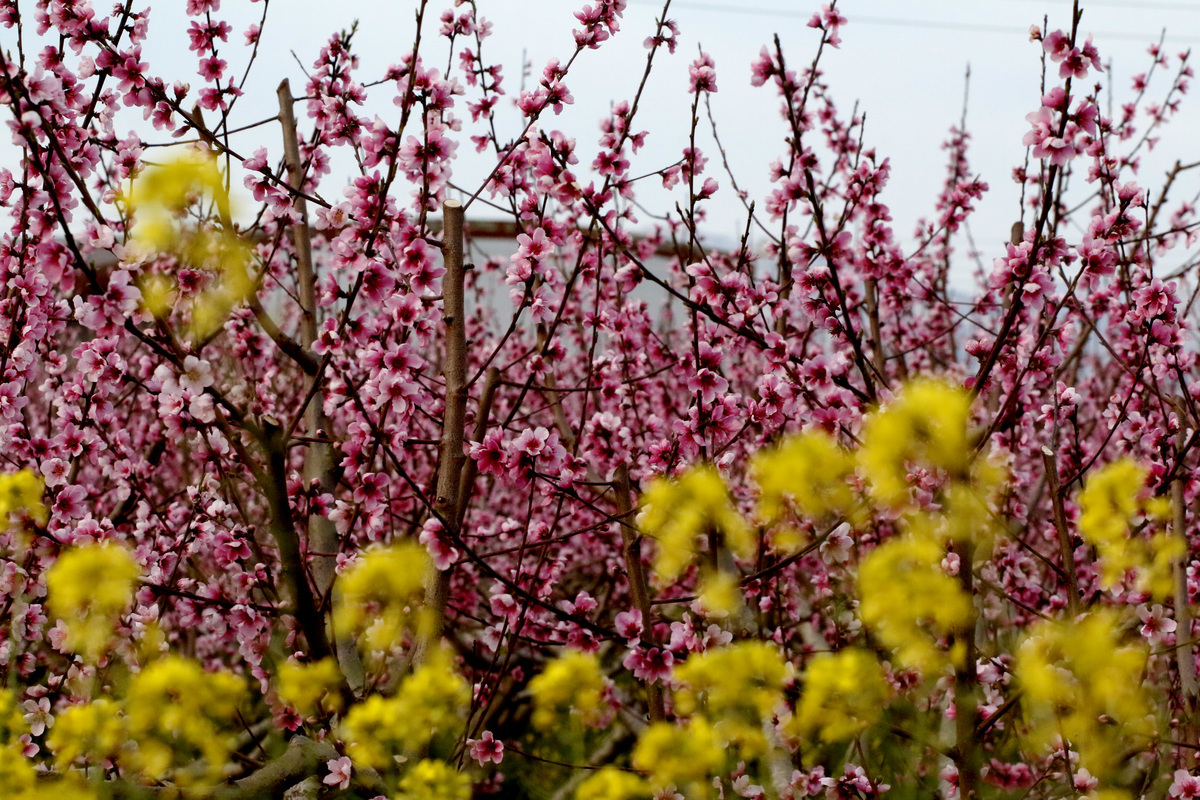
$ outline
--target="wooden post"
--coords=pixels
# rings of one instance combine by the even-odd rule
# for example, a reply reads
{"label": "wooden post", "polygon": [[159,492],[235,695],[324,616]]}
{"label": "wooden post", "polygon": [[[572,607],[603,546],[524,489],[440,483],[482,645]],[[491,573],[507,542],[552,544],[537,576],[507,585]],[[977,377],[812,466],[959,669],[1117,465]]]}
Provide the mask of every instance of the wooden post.
{"label": "wooden post", "polygon": [[[443,255],[445,270],[443,281],[443,313],[446,341],[443,369],[445,388],[445,405],[434,509],[443,525],[457,538],[460,521],[459,501],[465,455],[463,451],[467,390],[463,242],[464,207],[458,200],[446,200],[443,204]],[[428,616],[413,661],[420,664],[441,638],[448,598],[450,570],[437,570],[431,579],[426,598]]]}

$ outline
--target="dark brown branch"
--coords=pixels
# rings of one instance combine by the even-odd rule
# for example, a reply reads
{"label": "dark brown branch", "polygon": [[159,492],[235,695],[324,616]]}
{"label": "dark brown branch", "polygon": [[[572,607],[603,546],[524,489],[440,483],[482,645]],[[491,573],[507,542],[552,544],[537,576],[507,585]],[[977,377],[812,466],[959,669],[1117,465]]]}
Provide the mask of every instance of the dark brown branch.
{"label": "dark brown branch", "polygon": [[[650,644],[656,644],[654,640],[649,591],[641,556],[641,536],[631,524],[633,512],[631,497],[632,489],[627,465],[623,463],[617,466],[614,485],[617,509],[620,519],[623,552],[629,584],[629,591],[635,607],[641,612],[643,629]],[[650,720],[656,722],[666,720],[662,691],[658,682],[645,682]]]}
{"label": "dark brown branch", "polygon": [[1069,609],[1072,619],[1080,612],[1080,596],[1074,559],[1074,550],[1068,528],[1063,500],[1063,490],[1060,484],[1055,454],[1049,447],[1042,447],[1043,461],[1050,492],[1055,527],[1059,542],[1062,561],[1062,572],[1068,593]]}

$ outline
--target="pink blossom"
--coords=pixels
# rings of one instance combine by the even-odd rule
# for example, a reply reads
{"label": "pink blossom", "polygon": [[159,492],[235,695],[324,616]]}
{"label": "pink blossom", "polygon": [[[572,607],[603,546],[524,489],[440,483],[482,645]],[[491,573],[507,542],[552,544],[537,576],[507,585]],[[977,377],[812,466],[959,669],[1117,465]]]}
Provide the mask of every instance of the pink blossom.
{"label": "pink blossom", "polygon": [[689,67],[689,93],[696,94],[703,91],[713,93],[717,92],[715,64],[711,56],[706,53],[702,53]]}
{"label": "pink blossom", "polygon": [[330,773],[321,780],[325,785],[334,786],[343,790],[349,788],[352,771],[352,763],[349,757],[343,756],[339,758],[330,760],[326,762],[326,766]]}
{"label": "pink blossom", "polygon": [[653,683],[658,681],[667,679],[671,673],[671,668],[674,663],[674,656],[671,651],[656,647],[647,648],[635,647],[629,651],[623,661],[623,665],[632,671],[637,679]]}
{"label": "pink blossom", "polygon": [[1200,777],[1194,776],[1184,769],[1178,769],[1173,774],[1172,782],[1169,788],[1169,796],[1181,800],[1195,800],[1200,797]]}
{"label": "pink blossom", "polygon": [[489,762],[499,765],[503,759],[504,746],[503,742],[496,740],[490,731],[484,731],[479,739],[467,739],[471,757],[482,766],[486,766]]}
{"label": "pink blossom", "polygon": [[808,27],[822,29],[825,34],[825,41],[832,47],[836,48],[840,46],[841,40],[839,34],[839,26],[846,24],[847,19],[836,10],[833,4],[824,4],[820,13],[814,14],[807,24]]}
{"label": "pink blossom", "polygon": [[641,635],[643,630],[642,615],[640,610],[634,609],[620,612],[616,616],[614,622],[617,633],[624,638],[634,640],[638,639]]}
{"label": "pink blossom", "polygon": [[44,696],[38,699],[27,700],[22,704],[25,711],[23,716],[25,721],[29,726],[32,735],[41,736],[46,730],[54,725],[54,718],[51,712],[50,700]]}
{"label": "pink blossom", "polygon": [[1032,155],[1036,158],[1049,158],[1052,163],[1059,167],[1064,167],[1078,152],[1068,139],[1058,136],[1054,128],[1056,124],[1051,110],[1044,105],[1039,111],[1030,113],[1027,118],[1034,128],[1024,136],[1023,143],[1032,147]]}
{"label": "pink blossom", "polygon": [[424,525],[419,536],[420,543],[425,546],[438,570],[448,570],[459,556],[459,551],[454,547],[451,539],[441,522],[434,518],[430,518]]}
{"label": "pink blossom", "polygon": [[1143,623],[1140,629],[1141,634],[1149,640],[1156,643],[1162,640],[1165,634],[1173,633],[1177,628],[1176,621],[1166,616],[1166,611],[1161,604],[1154,604],[1151,608],[1143,604],[1137,607],[1136,612]]}
{"label": "pink blossom", "polygon": [[1044,36],[1043,43],[1043,48],[1054,62],[1061,62],[1071,50],[1070,37],[1061,30],[1056,30]]}

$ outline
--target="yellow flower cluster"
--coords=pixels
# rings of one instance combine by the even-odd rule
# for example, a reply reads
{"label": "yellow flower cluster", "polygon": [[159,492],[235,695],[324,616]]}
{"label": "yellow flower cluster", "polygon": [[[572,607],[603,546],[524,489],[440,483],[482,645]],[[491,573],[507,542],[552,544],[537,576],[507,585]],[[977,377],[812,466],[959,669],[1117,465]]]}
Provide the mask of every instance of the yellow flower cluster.
{"label": "yellow flower cluster", "polygon": [[276,691],[280,698],[291,707],[302,717],[306,718],[323,713],[334,713],[341,710],[342,698],[339,689],[342,679],[338,664],[331,658],[327,658],[311,663],[301,663],[290,659],[279,666],[277,677]]}
{"label": "yellow flower cluster", "polygon": [[37,771],[31,762],[21,752],[22,745],[14,744],[0,745],[0,784],[5,800],[60,800],[66,796],[74,800],[97,800],[93,789],[78,776],[49,779]]}
{"label": "yellow flower cluster", "polygon": [[1149,653],[1141,642],[1122,643],[1118,619],[1112,610],[1099,610],[1068,624],[1046,621],[1035,627],[1018,651],[1013,670],[1024,692],[1024,703],[1031,744],[1048,750],[1060,735],[1080,754],[1082,764],[1094,775],[1103,776],[1120,764],[1122,747],[1131,734],[1153,735],[1152,705],[1142,683]]}
{"label": "yellow flower cluster", "polygon": [[575,651],[567,651],[549,664],[529,682],[529,689],[534,701],[533,723],[536,728],[546,731],[572,712],[580,715],[586,725],[597,725],[605,718],[608,708],[604,700],[606,681],[598,660],[594,654]]}
{"label": "yellow flower cluster", "polygon": [[651,787],[658,791],[670,785],[682,790],[689,796],[696,794],[712,775],[725,761],[724,747],[712,725],[703,716],[694,716],[686,724],[662,722],[654,723],[642,732],[632,754],[633,767],[648,774]]}
{"label": "yellow flower cluster", "polygon": [[90,702],[71,706],[60,712],[56,718],[55,725],[47,734],[47,743],[50,750],[54,752],[59,765],[65,767],[76,764],[80,759],[91,764],[102,764],[107,760],[116,758],[127,739],[125,720],[121,715],[118,703],[109,698],[99,698]]}
{"label": "yellow flower cluster", "polygon": [[[155,782],[170,778],[178,785],[217,780],[235,745],[235,720],[247,692],[243,679],[227,672],[206,672],[198,662],[179,656],[169,656],[149,664],[131,678],[122,700],[100,698],[62,710],[47,735],[47,744],[61,773],[81,764],[98,765],[110,760],[120,764],[129,773]],[[176,769],[202,758],[206,768],[203,772]]]}
{"label": "yellow flower cluster", "polygon": [[650,797],[650,788],[646,781],[636,774],[610,766],[606,766],[591,775],[578,786],[575,800],[636,800]]}
{"label": "yellow flower cluster", "polygon": [[97,800],[97,794],[81,775],[72,775],[60,778],[47,778],[36,771],[30,762],[23,755],[17,746],[0,746],[0,787],[3,787],[5,800],[61,800],[66,797],[75,800]]}
{"label": "yellow flower cluster", "polygon": [[788,668],[776,647],[767,642],[744,641],[690,656],[688,660],[673,670],[673,678],[681,686],[676,694],[675,710],[680,714],[691,715],[702,712],[715,723],[715,728],[723,740],[738,747],[746,757],[755,757],[765,752],[768,746],[762,727],[764,719],[769,720],[783,702],[783,686],[788,677]]}
{"label": "yellow flower cluster", "polygon": [[726,571],[705,568],[703,571],[699,596],[699,602],[705,616],[721,618],[737,613],[743,604],[743,597],[740,586],[739,576]]}
{"label": "yellow flower cluster", "polygon": [[659,478],[652,481],[642,496],[641,528],[657,542],[654,564],[655,574],[660,581],[670,582],[678,578],[691,562],[695,554],[697,537],[713,532],[720,533],[732,551],[742,557],[750,557],[754,553],[756,541],[750,529],[732,504],[726,485],[716,469],[708,465],[699,465],[690,468],[675,479]]}
{"label": "yellow flower cluster", "polygon": [[860,734],[878,719],[890,699],[891,692],[880,664],[871,653],[857,648],[831,653],[822,653],[814,657],[805,672],[803,694],[788,728],[791,733],[805,740],[818,740],[831,743],[850,739]]}
{"label": "yellow flower cluster", "polygon": [[[129,761],[137,771],[154,780],[161,779],[172,767],[199,754],[207,763],[209,779],[217,778],[236,742],[231,732],[239,707],[247,693],[243,680],[229,672],[207,672],[194,660],[172,655],[147,665],[131,679],[124,706],[128,735],[138,745],[130,753]],[[176,783],[188,781],[189,774],[180,770],[175,777]]]}
{"label": "yellow flower cluster", "polygon": [[19,797],[28,797],[36,788],[37,774],[31,762],[26,759],[15,744],[0,745],[0,786],[4,786],[6,794],[14,794]]}
{"label": "yellow flower cluster", "polygon": [[471,783],[469,777],[460,773],[452,766],[442,761],[426,759],[418,762],[401,777],[399,794],[395,795],[395,800],[469,800],[471,796]]}
{"label": "yellow flower cluster", "polygon": [[858,452],[858,463],[869,483],[871,496],[883,505],[898,508],[908,504],[907,464],[912,463],[944,471],[953,482],[968,480],[973,453],[968,431],[971,401],[969,394],[944,382],[932,379],[920,379],[908,383],[893,401],[865,419],[861,435],[862,445]]}
{"label": "yellow flower cluster", "polygon": [[375,694],[350,709],[342,722],[340,735],[347,743],[347,752],[357,762],[379,770],[391,766],[395,755],[410,755],[422,751],[436,737],[442,734],[457,735],[463,723],[463,710],[470,699],[470,686],[453,668],[448,654],[439,650],[402,682],[396,694],[390,698]]}
{"label": "yellow flower cluster", "polygon": [[25,469],[12,473],[0,473],[0,530],[8,527],[16,516],[23,514],[30,519],[41,522],[46,519],[46,509],[42,502],[44,487],[43,481],[32,470]]}
{"label": "yellow flower cluster", "polygon": [[47,606],[52,613],[63,621],[67,628],[66,646],[95,662],[108,646],[120,616],[132,602],[135,584],[140,575],[140,569],[130,553],[117,545],[102,543],[76,547],[64,552],[46,574]]}
{"label": "yellow flower cluster", "polygon": [[1175,533],[1157,532],[1148,540],[1130,536],[1130,521],[1138,517],[1165,518],[1171,512],[1167,498],[1148,498],[1145,486],[1149,472],[1126,457],[1109,464],[1089,477],[1078,498],[1080,508],[1079,529],[1085,540],[1095,546],[1101,563],[1101,584],[1107,590],[1119,583],[1130,569],[1136,572],[1138,589],[1153,595],[1157,599],[1164,599],[1172,593],[1172,563],[1186,553],[1185,541]]}
{"label": "yellow flower cluster", "polygon": [[362,640],[370,650],[385,651],[401,642],[405,629],[424,598],[424,587],[430,568],[430,559],[425,548],[416,542],[407,541],[366,551],[357,562],[338,578],[335,588],[337,593],[333,621],[339,636],[354,637],[362,635]]}
{"label": "yellow flower cluster", "polygon": [[[934,539],[909,535],[893,539],[872,550],[861,562],[857,579],[860,601],[859,614],[862,622],[873,630],[883,644],[893,650],[898,664],[928,672],[938,671],[947,665],[946,653],[937,647],[933,640],[947,635],[969,622],[973,613],[971,599],[963,593],[956,581],[940,567],[946,549]],[[961,660],[963,647],[958,643],[955,652],[950,653],[950,664]]]}
{"label": "yellow flower cluster", "polygon": [[[211,272],[215,277],[196,299],[191,310],[191,329],[194,337],[205,338],[217,330],[232,310],[254,294],[256,287],[250,271],[253,248],[232,230],[230,197],[214,153],[199,148],[186,150],[164,164],[147,166],[135,179],[126,199],[137,222],[132,229],[133,243],[143,248],[149,256],[170,253],[182,264]],[[164,316],[172,310],[175,283],[165,275],[146,275],[140,285],[145,309],[158,318]],[[201,214],[216,214],[218,225],[203,223],[192,230],[181,225],[178,220],[190,209],[199,205]]]}
{"label": "yellow flower cluster", "polygon": [[756,455],[750,465],[751,474],[760,489],[759,514],[765,520],[772,521],[781,517],[791,504],[802,515],[817,520],[833,516],[849,516],[855,514],[858,505],[856,496],[848,480],[855,471],[854,456],[823,431],[810,431],[786,439],[779,446]]}

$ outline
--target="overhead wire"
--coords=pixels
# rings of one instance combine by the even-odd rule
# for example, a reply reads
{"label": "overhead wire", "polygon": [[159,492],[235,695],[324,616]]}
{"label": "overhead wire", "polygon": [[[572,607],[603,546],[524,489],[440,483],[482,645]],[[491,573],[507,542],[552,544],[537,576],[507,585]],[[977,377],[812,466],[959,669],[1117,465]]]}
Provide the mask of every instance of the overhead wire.
{"label": "overhead wire", "polygon": [[[989,33],[1028,36],[1029,27],[951,21],[850,15],[850,24]],[[721,3],[697,2],[690,0],[675,0],[671,7],[703,11],[789,18],[810,18],[813,12],[790,9],[777,9]],[[1115,0],[1088,0],[1088,5],[1135,8],[1152,8],[1156,10],[1200,11],[1200,4],[1188,5],[1161,2],[1157,3],[1132,4]],[[1158,41],[1161,34],[1142,34],[1125,31],[1088,31],[1098,38],[1145,42]],[[1198,44],[1200,40],[1168,34],[1165,41],[1182,44]],[[628,0],[633,5],[662,7],[662,3],[655,0]],[[1014,3],[1020,0],[1006,0]]]}

